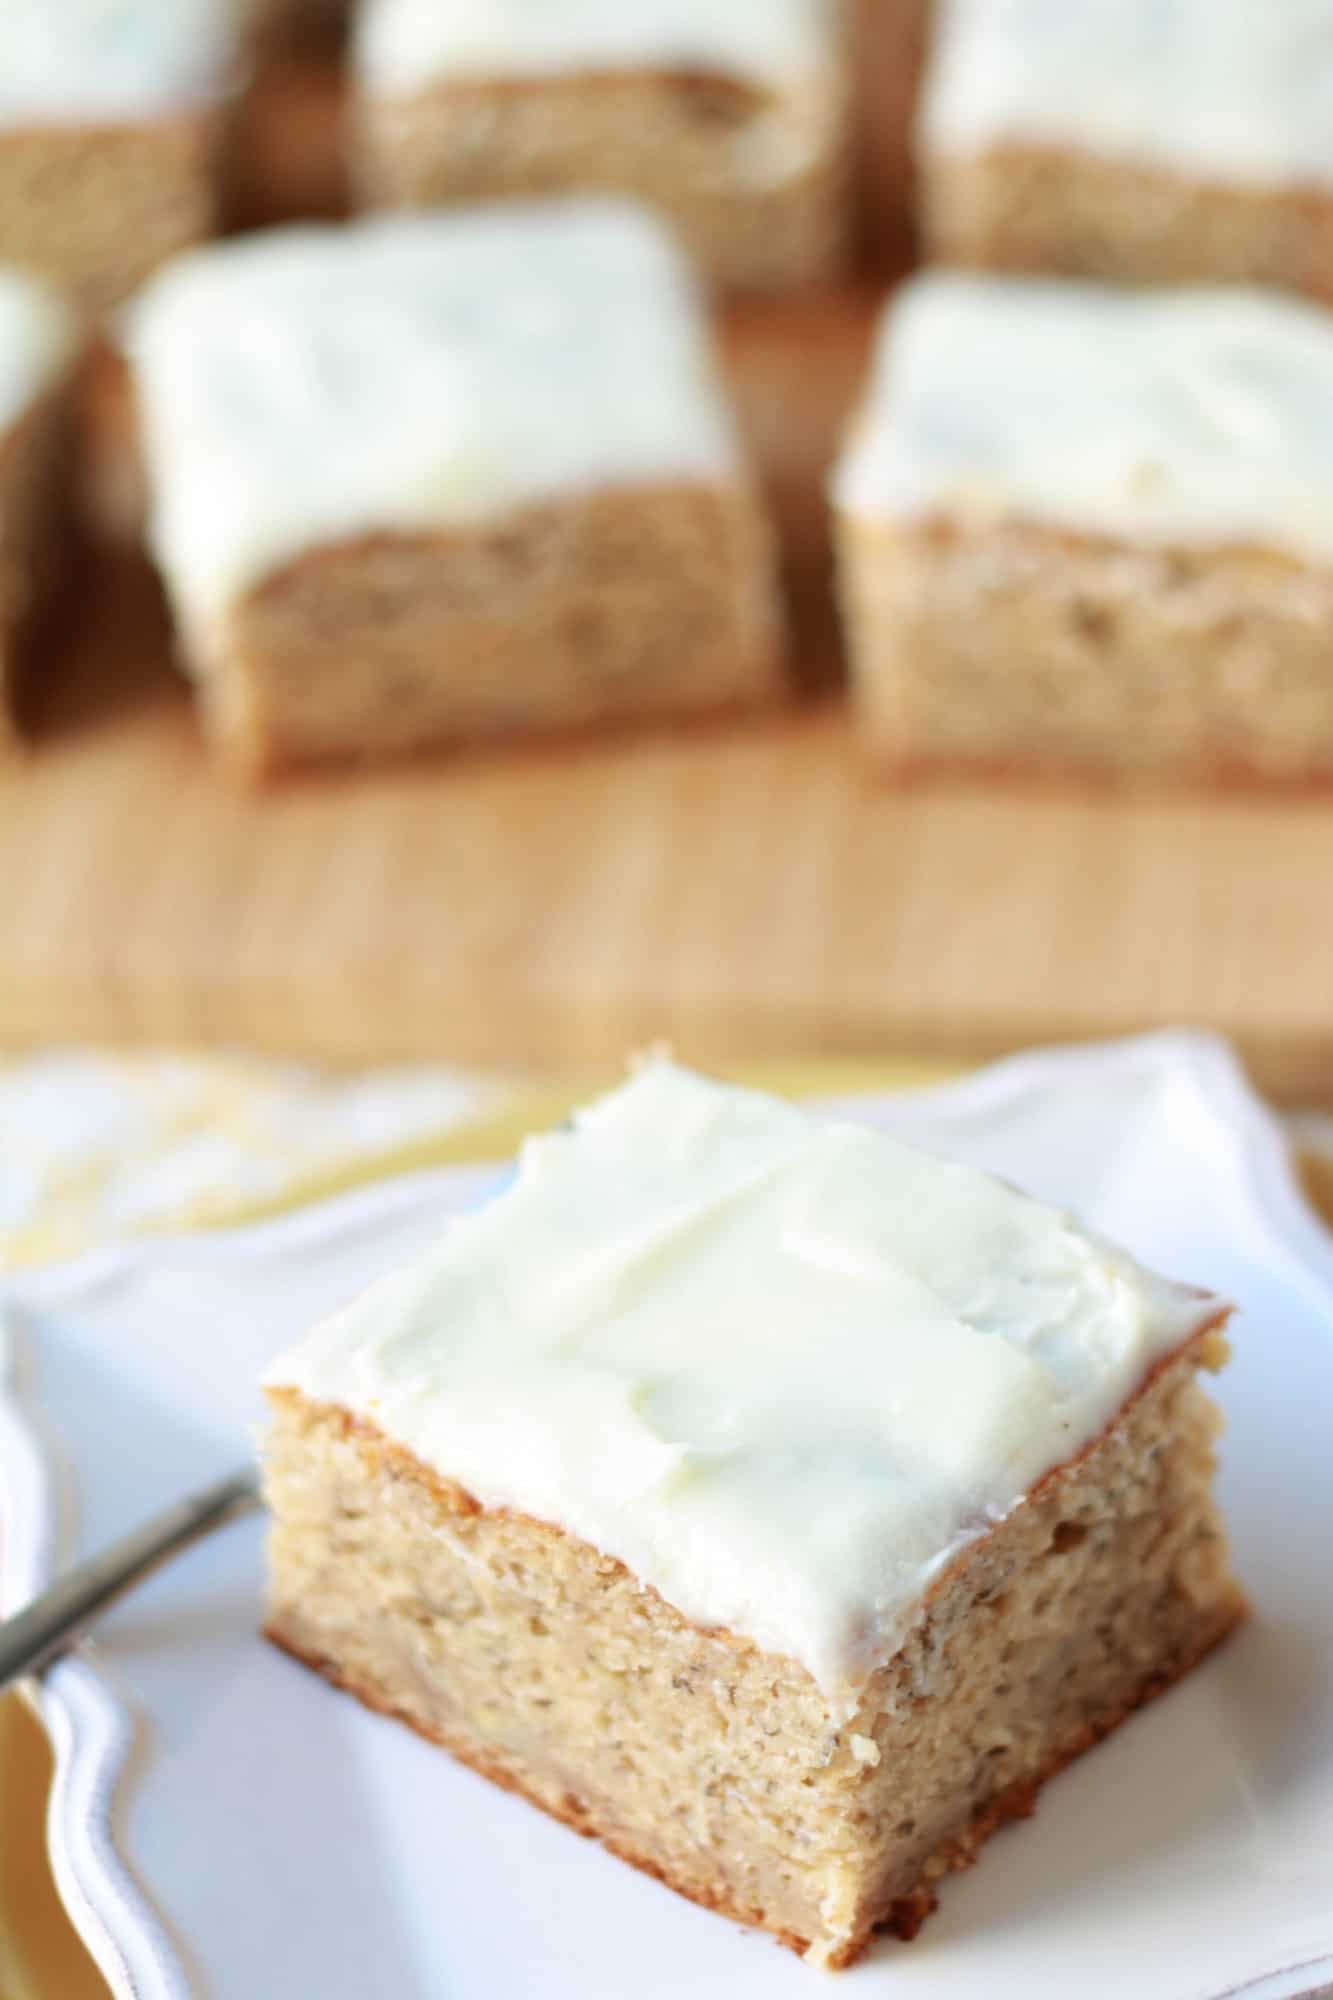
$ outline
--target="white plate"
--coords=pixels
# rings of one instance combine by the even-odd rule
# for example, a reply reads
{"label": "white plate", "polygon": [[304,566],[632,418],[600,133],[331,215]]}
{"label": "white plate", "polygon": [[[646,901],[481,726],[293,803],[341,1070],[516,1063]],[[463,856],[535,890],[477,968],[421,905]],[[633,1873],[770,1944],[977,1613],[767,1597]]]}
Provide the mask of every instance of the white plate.
{"label": "white plate", "polygon": [[[1271,1999],[1313,1991],[1333,1975],[1333,1249],[1294,1191],[1280,1139],[1222,1048],[1198,1037],[1168,1037],[1019,1059],[948,1090],[840,1106],[1071,1204],[1154,1263],[1237,1298],[1236,1359],[1220,1390],[1230,1418],[1221,1484],[1255,1618],[1212,1662],[1048,1788],[1036,1819],[993,1841],[975,1872],[946,1885],[942,1909],[910,1947],[884,1940],[837,1992],[998,2000],[1195,2000],[1243,1991]],[[261,1582],[260,1528],[236,1525],[163,1573],[106,1620],[95,1644],[49,1673],[42,1694],[60,1772],[50,1826],[53,1857],[67,1903],[118,1997],[229,2000],[602,2000],[810,1998],[817,1977],[763,1938],[696,1909],[317,1681],[256,1638]],[[0,1406],[6,1606],[12,1609],[51,1574],[60,1492],[70,1504],[70,1547],[89,1548],[237,1461],[259,1407],[253,1384],[264,1359],[315,1312],[426,1241],[446,1211],[482,1198],[494,1177],[472,1171],[418,1175],[257,1229],[144,1244],[13,1281],[8,1291],[28,1329]]]}

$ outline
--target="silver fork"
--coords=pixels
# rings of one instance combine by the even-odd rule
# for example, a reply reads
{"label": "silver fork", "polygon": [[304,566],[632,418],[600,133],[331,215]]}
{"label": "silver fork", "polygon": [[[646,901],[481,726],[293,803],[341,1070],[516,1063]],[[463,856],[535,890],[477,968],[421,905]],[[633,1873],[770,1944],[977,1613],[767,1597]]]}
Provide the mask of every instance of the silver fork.
{"label": "silver fork", "polygon": [[261,1506],[257,1472],[252,1467],[235,1473],[196,1494],[175,1503],[104,1550],[76,1566],[24,1608],[0,1624],[0,1690],[17,1679],[37,1673],[71,1646],[97,1616],[162,1564],[212,1530]]}

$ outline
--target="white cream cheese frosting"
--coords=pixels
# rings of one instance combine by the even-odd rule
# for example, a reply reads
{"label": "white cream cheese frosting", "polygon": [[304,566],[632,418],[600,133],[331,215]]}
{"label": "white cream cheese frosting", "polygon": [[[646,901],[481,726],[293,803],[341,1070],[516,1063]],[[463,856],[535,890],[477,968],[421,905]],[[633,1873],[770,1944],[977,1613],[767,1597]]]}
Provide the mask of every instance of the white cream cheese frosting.
{"label": "white cream cheese frosting", "polygon": [[153,500],[150,538],[185,620],[208,617],[284,562],[312,548],[370,532],[423,531],[484,522],[515,508],[570,491],[674,480],[729,481],[741,473],[737,444],[693,276],[665,231],[647,211],[626,202],[590,198],[483,206],[440,214],[375,217],[352,225],[293,227],[202,248],[176,260],[148,282],[130,309],[123,335],[133,364]]}
{"label": "white cream cheese frosting", "polygon": [[355,64],[364,86],[373,94],[408,94],[452,79],[685,68],[761,81],[798,77],[819,70],[835,59],[837,0],[365,0],[356,27]]}
{"label": "white cream cheese frosting", "polygon": [[926,149],[965,154],[1010,141],[1068,146],[1110,158],[1168,166],[1210,181],[1240,185],[1333,184],[1333,0],[941,0],[919,120]]}
{"label": "white cream cheese frosting", "polygon": [[1074,282],[998,278],[941,272],[910,281],[887,309],[876,345],[868,391],[833,479],[835,502],[851,515],[874,519],[944,514],[981,523],[1012,517],[1147,542],[1274,546],[1320,560],[1333,556],[1333,316],[1298,299],[1241,287],[1138,293]]}
{"label": "white cream cheese frosting", "polygon": [[726,1627],[806,1666],[836,1705],[851,1709],[858,1684],[903,1641],[930,1582],[962,1547],[1020,1504],[1036,1480],[1097,1436],[1158,1361],[1220,1310],[1216,1300],[1153,1276],[1066,1216],[975,1170],[657,1061],[559,1131],[524,1146],[516,1178],[486,1209],[447,1224],[437,1247],[317,1326],[267,1370],[266,1385],[353,1411],[489,1506],[506,1506],[558,1525],[613,1555],[696,1623]]}
{"label": "white cream cheese frosting", "polygon": [[246,0],[0,0],[0,128],[48,122],[131,122],[180,109],[220,93],[234,82],[239,58]]}
{"label": "white cream cheese frosting", "polygon": [[10,267],[0,265],[0,432],[13,425],[71,361],[78,337],[74,312],[38,281]]}

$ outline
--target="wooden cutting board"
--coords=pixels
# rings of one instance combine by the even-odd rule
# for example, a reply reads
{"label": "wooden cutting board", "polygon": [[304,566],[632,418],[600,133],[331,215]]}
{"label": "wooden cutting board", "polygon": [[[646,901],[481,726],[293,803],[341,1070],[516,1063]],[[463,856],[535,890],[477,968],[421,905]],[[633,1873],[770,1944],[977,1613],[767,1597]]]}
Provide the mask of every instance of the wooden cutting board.
{"label": "wooden cutting board", "polygon": [[[952,783],[886,790],[863,777],[837,695],[808,696],[788,713],[683,734],[484,754],[374,773],[293,781],[255,796],[214,774],[199,743],[151,578],[133,559],[86,559],[65,641],[42,665],[32,754],[0,779],[0,1040],[23,1043],[79,1038],[248,1043],[314,1057],[601,1065],[659,1034],[700,1059],[906,1050],[977,1057],[1024,1043],[1182,1022],[1208,1024],[1236,1038],[1261,1081],[1284,1096],[1333,1101],[1333,797],[1143,793]],[[836,680],[821,492],[822,473],[859,375],[879,284],[843,296],[731,313],[724,331],[744,421],[782,521],[800,605],[800,677],[808,692]],[[274,206],[320,205],[312,167],[333,106],[321,89],[278,92],[249,156],[264,186],[298,190]],[[867,127],[882,157],[897,157],[888,115]]]}
{"label": "wooden cutting board", "polygon": [[228,786],[207,765],[184,690],[167,668],[160,610],[144,573],[115,564],[92,578],[62,674],[52,674],[33,754],[0,784],[0,1037],[15,1042],[92,1039],[248,1043],[320,1057],[599,1064],[658,1034],[698,1057],[904,1050],[981,1055],[1021,1043],[1187,1021],[1234,1035],[1263,1082],[1289,1097],[1333,1099],[1333,802],[1312,797],[1134,795],[949,783],[898,791],[864,780],[836,698],[715,730],[458,759],[383,772],[295,781],[255,796]]}

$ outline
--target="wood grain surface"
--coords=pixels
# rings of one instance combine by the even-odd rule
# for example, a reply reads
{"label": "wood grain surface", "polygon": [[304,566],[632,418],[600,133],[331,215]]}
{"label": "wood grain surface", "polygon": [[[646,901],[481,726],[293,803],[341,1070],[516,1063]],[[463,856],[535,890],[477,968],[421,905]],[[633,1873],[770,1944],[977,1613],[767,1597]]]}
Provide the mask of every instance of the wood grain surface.
{"label": "wood grain surface", "polygon": [[[787,713],[686,733],[504,751],[242,793],[214,774],[200,744],[152,578],[135,558],[88,551],[76,567],[65,630],[40,663],[31,754],[0,778],[0,1037],[12,1043],[79,1038],[247,1043],[330,1059],[441,1058],[500,1063],[603,1064],[656,1034],[703,1058],[876,1053],[890,1046],[965,1057],[1041,1040],[1197,1021],[1233,1035],[1264,1083],[1285,1096],[1333,1101],[1333,798],[1308,795],[1181,794],[942,782],[885,790],[861,773],[839,698],[821,484],[901,237],[903,121],[912,8],[891,3],[893,60],[882,43],[863,150],[881,276],[839,296],[732,309],[723,330],[744,422],[782,522],[798,607],[800,698]],[[309,74],[275,82],[260,103],[248,148],[253,213],[336,204],[336,92]],[[95,393],[113,458],[126,429],[105,383]]]}

